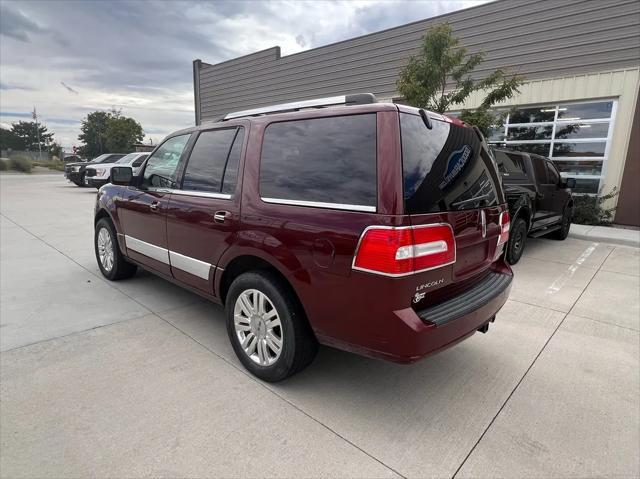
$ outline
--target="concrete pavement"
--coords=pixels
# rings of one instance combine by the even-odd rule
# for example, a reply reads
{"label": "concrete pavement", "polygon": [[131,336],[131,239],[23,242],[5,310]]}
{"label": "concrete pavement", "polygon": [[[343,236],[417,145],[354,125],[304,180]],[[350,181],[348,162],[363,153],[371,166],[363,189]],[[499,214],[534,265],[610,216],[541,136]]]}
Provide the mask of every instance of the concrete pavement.
{"label": "concrete pavement", "polygon": [[518,266],[511,297],[487,335],[478,334],[451,349],[411,366],[399,366],[323,347],[311,368],[281,384],[264,384],[245,373],[227,340],[222,308],[142,271],[129,281],[113,283],[101,279],[93,254],[92,212],[95,190],[76,188],[58,175],[20,176],[0,176],[0,477],[187,477],[583,477],[604,476],[635,477],[639,476],[639,292],[640,260],[638,249],[580,240],[531,240]]}

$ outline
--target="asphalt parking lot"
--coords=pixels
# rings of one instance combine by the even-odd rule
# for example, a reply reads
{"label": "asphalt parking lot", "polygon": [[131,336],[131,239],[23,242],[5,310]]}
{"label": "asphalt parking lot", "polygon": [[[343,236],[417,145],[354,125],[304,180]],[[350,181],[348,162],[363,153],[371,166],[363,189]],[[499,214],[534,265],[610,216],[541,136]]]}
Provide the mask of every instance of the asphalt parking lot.
{"label": "asphalt parking lot", "polygon": [[245,373],[228,342],[221,308],[143,271],[130,280],[112,284],[101,278],[93,252],[93,189],[79,189],[58,175],[0,175],[1,248],[0,375],[0,476],[5,477],[398,477],[639,477],[639,410],[640,250],[578,240],[531,240],[516,273],[511,297],[486,335],[478,334],[453,348],[411,366],[394,365],[323,347],[310,368],[282,384],[264,384]]}

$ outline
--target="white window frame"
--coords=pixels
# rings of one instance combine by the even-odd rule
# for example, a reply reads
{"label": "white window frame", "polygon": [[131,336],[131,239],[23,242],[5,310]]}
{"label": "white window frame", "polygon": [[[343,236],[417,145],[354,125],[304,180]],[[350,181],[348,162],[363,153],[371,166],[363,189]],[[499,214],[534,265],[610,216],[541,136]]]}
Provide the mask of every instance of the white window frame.
{"label": "white window frame", "polygon": [[[509,123],[510,115],[508,111],[503,124],[504,130],[503,135],[505,140],[487,140],[491,144],[504,146],[530,144],[549,144],[549,150],[545,156],[552,160],[557,167],[557,162],[572,161],[578,162],[585,161],[598,161],[602,163],[600,175],[578,174],[559,172],[563,178],[569,177],[579,179],[595,179],[599,180],[597,188],[599,192],[606,174],[608,159],[610,154],[618,104],[618,98],[603,98],[591,100],[558,102],[553,106],[555,110],[553,121],[547,121],[523,123]],[[576,105],[594,103],[612,102],[610,118],[576,119],[559,118],[560,108],[569,105]],[[571,123],[590,124],[600,124],[605,123],[609,125],[606,137],[559,139],[555,138],[557,126]],[[565,143],[604,143],[605,147],[603,156],[596,156],[592,157],[582,156],[569,157],[565,156],[553,156],[554,145]],[[532,128],[541,126],[552,126],[551,138],[538,140],[508,140],[507,135],[510,127],[523,127]],[[515,105],[509,108],[521,108],[552,107],[549,103],[528,105]]]}

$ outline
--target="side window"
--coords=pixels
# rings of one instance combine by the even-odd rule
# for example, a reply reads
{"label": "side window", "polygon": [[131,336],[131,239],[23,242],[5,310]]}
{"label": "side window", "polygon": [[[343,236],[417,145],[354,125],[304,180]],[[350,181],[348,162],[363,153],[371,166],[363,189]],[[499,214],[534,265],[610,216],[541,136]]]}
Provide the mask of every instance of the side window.
{"label": "side window", "polygon": [[184,190],[218,193],[222,192],[222,185],[224,178],[224,174],[232,144],[238,130],[234,128],[229,129],[211,130],[200,133],[191,153],[185,170],[182,188]]}
{"label": "side window", "polygon": [[265,129],[260,168],[260,195],[264,200],[276,202],[280,200],[329,203],[349,209],[353,206],[365,206],[367,210],[375,208],[377,196],[376,145],[376,114],[364,114],[273,123]]}
{"label": "side window", "polygon": [[547,171],[545,163],[545,160],[540,157],[534,156],[532,154],[531,158],[534,169],[535,174],[538,184],[548,184],[547,177]]}
{"label": "side window", "polygon": [[137,167],[141,166],[148,156],[149,155],[143,155],[138,158],[132,163],[132,167]]}
{"label": "side window", "polygon": [[550,161],[546,161],[547,170],[548,176],[548,183],[551,184],[555,184],[557,185],[560,181],[560,176],[555,167]]}
{"label": "side window", "polygon": [[244,137],[244,128],[239,128],[232,148],[229,154],[226,167],[223,178],[222,191],[223,194],[233,194],[236,186],[238,173],[238,167],[241,156]]}
{"label": "side window", "polygon": [[190,134],[185,134],[168,139],[157,149],[149,159],[143,173],[142,188],[174,188],[176,184],[176,173],[181,155],[190,137]]}

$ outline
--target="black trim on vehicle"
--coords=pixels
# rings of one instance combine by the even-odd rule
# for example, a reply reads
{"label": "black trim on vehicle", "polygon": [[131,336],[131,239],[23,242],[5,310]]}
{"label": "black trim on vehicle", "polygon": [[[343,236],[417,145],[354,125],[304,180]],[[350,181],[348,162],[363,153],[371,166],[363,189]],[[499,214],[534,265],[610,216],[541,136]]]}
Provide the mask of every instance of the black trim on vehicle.
{"label": "black trim on vehicle", "polygon": [[512,280],[512,275],[494,272],[491,272],[480,281],[480,282],[469,289],[449,300],[428,307],[416,313],[423,320],[436,325],[440,326],[466,315],[482,307],[490,302],[508,288]]}

